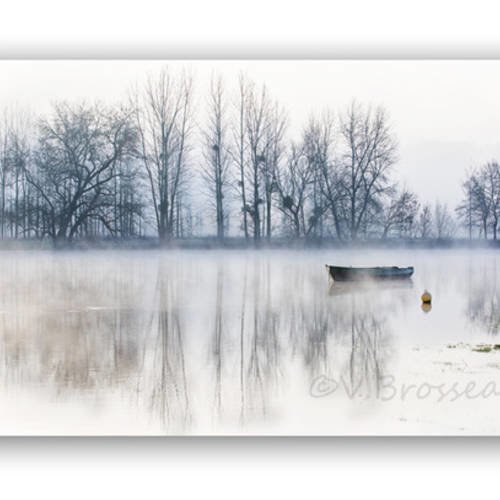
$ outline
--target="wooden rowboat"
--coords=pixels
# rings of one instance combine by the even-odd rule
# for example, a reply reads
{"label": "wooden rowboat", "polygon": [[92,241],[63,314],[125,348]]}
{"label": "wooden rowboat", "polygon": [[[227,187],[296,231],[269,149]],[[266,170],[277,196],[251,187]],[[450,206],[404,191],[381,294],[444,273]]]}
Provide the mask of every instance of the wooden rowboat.
{"label": "wooden rowboat", "polygon": [[338,281],[352,281],[375,280],[394,280],[407,279],[411,277],[414,271],[414,267],[408,267],[402,268],[394,266],[390,267],[357,267],[359,268],[334,266],[326,265],[328,271],[333,280]]}

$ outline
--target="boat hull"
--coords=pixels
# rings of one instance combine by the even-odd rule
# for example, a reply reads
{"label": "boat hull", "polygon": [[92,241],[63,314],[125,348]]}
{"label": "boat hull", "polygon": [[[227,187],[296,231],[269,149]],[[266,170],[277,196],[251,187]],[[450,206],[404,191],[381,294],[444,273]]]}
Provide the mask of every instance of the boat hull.
{"label": "boat hull", "polygon": [[391,267],[354,268],[350,267],[331,266],[327,265],[328,272],[334,281],[355,281],[378,280],[399,280],[408,279],[413,275],[414,269],[413,267],[400,268],[395,266]]}

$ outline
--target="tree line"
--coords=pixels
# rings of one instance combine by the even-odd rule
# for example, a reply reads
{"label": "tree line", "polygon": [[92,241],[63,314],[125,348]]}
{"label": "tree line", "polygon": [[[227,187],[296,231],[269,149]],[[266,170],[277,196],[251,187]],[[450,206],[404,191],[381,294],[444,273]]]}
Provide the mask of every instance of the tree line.
{"label": "tree line", "polygon": [[56,244],[80,239],[157,237],[163,245],[178,239],[207,235],[221,241],[238,236],[256,244],[277,237],[316,241],[331,239],[348,242],[373,239],[444,239],[452,237],[460,223],[471,237],[496,238],[500,212],[500,167],[494,161],[470,173],[464,184],[464,200],[453,214],[444,203],[422,204],[414,192],[393,180],[399,149],[385,109],[353,102],[339,113],[327,110],[310,117],[297,138],[290,138],[288,113],[266,88],[241,75],[234,89],[229,89],[221,75],[213,76],[204,101],[196,102],[193,76],[186,72],[175,73],[167,67],[130,92],[128,100],[116,105],[57,102],[48,115],[35,119],[19,111],[5,112],[0,128],[0,238],[5,239],[49,239]]}
{"label": "tree line", "polygon": [[491,238],[496,241],[500,216],[500,165],[495,161],[491,161],[475,169],[468,173],[462,186],[464,199],[457,209],[457,212],[467,230],[470,239],[476,236],[485,239]]}

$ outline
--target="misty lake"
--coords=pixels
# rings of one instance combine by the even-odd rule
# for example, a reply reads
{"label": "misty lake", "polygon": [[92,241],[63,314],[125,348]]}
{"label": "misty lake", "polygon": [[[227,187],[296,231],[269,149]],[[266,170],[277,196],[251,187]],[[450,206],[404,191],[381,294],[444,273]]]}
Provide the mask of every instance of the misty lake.
{"label": "misty lake", "polygon": [[[208,251],[97,251],[79,252],[5,251],[0,254],[0,434],[90,434],[94,435],[195,434],[499,434],[500,376],[499,313],[500,253],[493,250],[420,250]],[[324,265],[414,265],[416,274],[407,283],[330,284]],[[422,310],[420,296],[425,288],[434,295],[431,311]]]}

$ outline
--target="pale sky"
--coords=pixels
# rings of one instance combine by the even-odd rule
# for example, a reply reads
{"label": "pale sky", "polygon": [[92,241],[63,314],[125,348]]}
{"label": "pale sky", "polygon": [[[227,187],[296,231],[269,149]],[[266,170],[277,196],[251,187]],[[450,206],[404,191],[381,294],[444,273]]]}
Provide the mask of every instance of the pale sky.
{"label": "pale sky", "polygon": [[164,65],[192,70],[195,77],[198,105],[204,107],[203,97],[207,91],[211,74],[218,70],[225,76],[228,87],[236,87],[238,74],[242,71],[258,83],[267,83],[270,92],[289,111],[291,134],[296,134],[307,121],[310,113],[326,108],[341,112],[354,98],[361,103],[382,105],[388,110],[393,130],[399,141],[399,159],[396,169],[399,178],[418,194],[422,200],[432,202],[439,198],[454,207],[461,197],[460,184],[467,169],[493,158],[500,159],[500,61],[219,61],[76,61],[0,61],[0,108],[16,105],[38,114],[46,113],[54,100],[96,99],[111,102],[123,99],[132,85],[143,82],[148,73],[154,74]]}

